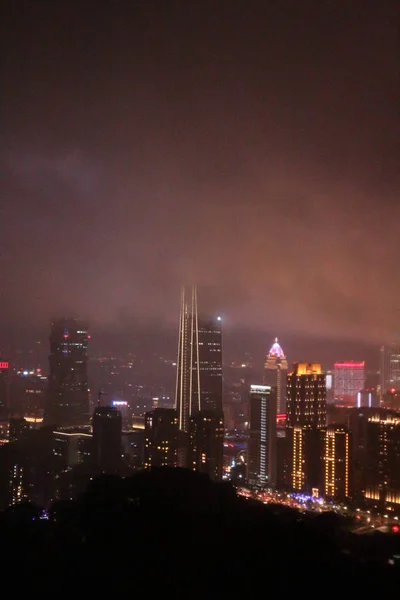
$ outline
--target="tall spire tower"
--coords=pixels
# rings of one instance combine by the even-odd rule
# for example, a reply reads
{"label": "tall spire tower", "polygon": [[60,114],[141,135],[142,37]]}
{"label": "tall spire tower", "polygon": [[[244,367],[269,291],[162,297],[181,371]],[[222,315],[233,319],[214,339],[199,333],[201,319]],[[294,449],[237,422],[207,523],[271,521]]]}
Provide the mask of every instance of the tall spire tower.
{"label": "tall spire tower", "polygon": [[[181,303],[179,331],[176,386],[175,403],[179,421],[179,428],[184,431],[188,431],[189,423],[189,419],[192,413],[200,411],[200,376],[199,369],[200,365],[199,356],[199,335],[197,301],[197,291],[196,286],[183,286],[181,294]],[[194,398],[196,398],[197,406],[194,406]]]}
{"label": "tall spire tower", "polygon": [[277,336],[269,352],[266,357],[264,369],[264,384],[276,387],[277,393],[277,415],[286,412],[285,387],[286,380],[284,374],[282,378],[282,371],[288,371],[288,363],[285,355],[281,347],[278,342]]}
{"label": "tall spire tower", "polygon": [[190,286],[182,288],[178,347],[175,407],[178,413],[179,423],[179,428],[185,432],[189,430],[190,417],[201,411],[211,411],[216,414],[222,414],[222,345],[221,318],[199,315],[198,309],[197,290],[195,286]]}

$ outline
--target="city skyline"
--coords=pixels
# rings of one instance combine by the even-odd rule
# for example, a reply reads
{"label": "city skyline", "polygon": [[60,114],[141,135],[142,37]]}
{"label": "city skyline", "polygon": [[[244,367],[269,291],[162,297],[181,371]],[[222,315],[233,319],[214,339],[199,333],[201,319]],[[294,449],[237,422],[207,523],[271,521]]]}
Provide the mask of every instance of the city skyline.
{"label": "city skyline", "polygon": [[272,575],[275,587],[290,597],[299,593],[299,573],[337,595],[354,588],[358,595],[393,597],[400,572],[400,230],[399,0],[328,1],[197,0],[8,0],[1,12],[3,32],[0,206],[0,532],[5,550],[4,573],[17,576],[18,591],[96,592],[96,585],[113,596],[135,592],[142,596],[235,599],[267,592]]}

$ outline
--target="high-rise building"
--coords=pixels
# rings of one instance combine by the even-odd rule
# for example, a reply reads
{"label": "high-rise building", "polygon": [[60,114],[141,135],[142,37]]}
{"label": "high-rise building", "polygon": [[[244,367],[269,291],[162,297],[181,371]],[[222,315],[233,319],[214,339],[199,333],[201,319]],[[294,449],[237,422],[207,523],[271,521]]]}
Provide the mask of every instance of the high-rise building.
{"label": "high-rise building", "polygon": [[396,413],[378,409],[375,414],[367,416],[366,449],[365,459],[366,465],[366,485],[365,498],[384,504],[391,504],[400,505],[400,416]]}
{"label": "high-rise building", "polygon": [[178,413],[179,423],[179,429],[188,432],[190,416],[201,410],[211,410],[222,413],[222,345],[221,322],[220,317],[210,318],[199,316],[196,286],[182,289],[178,349],[175,406]]}
{"label": "high-rise building", "polygon": [[188,466],[190,469],[205,473],[212,479],[218,481],[222,480],[223,468],[224,421],[222,413],[218,415],[215,411],[202,410],[194,414],[190,417],[189,430],[189,441]]}
{"label": "high-rise building", "polygon": [[0,358],[0,418],[5,418],[8,416],[9,404],[9,398],[10,378],[9,380],[10,365],[8,361],[5,361]]}
{"label": "high-rise building", "polygon": [[326,427],[326,388],[325,375],[322,371],[320,363],[295,363],[293,367],[293,371],[287,375],[287,440],[290,465],[290,487],[296,491],[314,492],[321,489],[322,479],[322,442],[321,431]]}
{"label": "high-rise building", "polygon": [[93,435],[82,430],[59,431],[54,431],[53,446],[53,453],[62,468],[70,468],[77,464],[89,463],[91,461],[93,450]]}
{"label": "high-rise building", "polygon": [[264,385],[250,385],[250,424],[248,454],[248,480],[252,485],[256,485],[272,487],[276,485],[277,451],[276,412],[276,388]]}
{"label": "high-rise building", "polygon": [[87,326],[73,319],[63,318],[52,321],[51,325],[49,365],[50,369],[48,389],[45,406],[44,423],[61,427],[80,426],[89,424],[89,404],[87,366],[88,356],[87,352],[89,335],[88,335]]}
{"label": "high-rise building", "polygon": [[145,414],[145,428],[144,469],[166,466],[171,467],[178,467],[179,434],[180,436],[178,412],[173,409],[157,408]]}
{"label": "high-rise building", "polygon": [[286,383],[285,378],[286,372],[288,369],[288,363],[285,355],[281,347],[278,342],[278,338],[275,338],[275,341],[265,359],[264,372],[264,384],[276,388],[277,407],[276,408],[277,414],[283,414],[286,410],[285,391],[286,393],[285,385]]}
{"label": "high-rise building", "polygon": [[364,388],[365,380],[365,362],[356,362],[350,361],[348,362],[336,362],[334,365],[334,399],[345,403],[354,406],[356,405],[357,395],[360,390]]}
{"label": "high-rise building", "polygon": [[109,473],[114,473],[119,469],[121,462],[122,436],[122,420],[121,413],[114,407],[100,406],[96,408],[93,417],[93,457],[94,463],[98,465],[102,471]]}
{"label": "high-rise building", "polygon": [[343,501],[350,496],[350,436],[348,430],[344,427],[340,425],[330,425],[323,432],[323,443],[324,451],[323,455],[324,465],[324,496],[337,501]]}
{"label": "high-rise building", "polygon": [[305,426],[319,428],[325,427],[326,423],[326,391],[325,374],[322,372],[321,365],[316,363],[295,363],[293,366],[293,371],[287,375],[287,427],[293,427],[298,426],[303,427]]}
{"label": "high-rise building", "polygon": [[380,350],[380,394],[382,398],[387,393],[391,391],[395,392],[400,390],[400,344],[393,343],[388,345],[382,346]]}
{"label": "high-rise building", "polygon": [[132,422],[132,410],[127,400],[116,399],[111,402],[112,406],[116,408],[120,411],[122,419],[122,425],[124,430],[131,428]]}

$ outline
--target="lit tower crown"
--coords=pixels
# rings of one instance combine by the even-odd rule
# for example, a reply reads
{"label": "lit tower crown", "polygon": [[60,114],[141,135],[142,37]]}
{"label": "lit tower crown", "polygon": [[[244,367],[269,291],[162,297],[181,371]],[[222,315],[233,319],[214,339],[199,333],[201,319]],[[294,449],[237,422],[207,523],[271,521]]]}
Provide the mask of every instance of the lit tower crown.
{"label": "lit tower crown", "polygon": [[288,363],[285,355],[276,337],[274,342],[269,352],[266,357],[264,368],[264,384],[276,387],[277,391],[277,414],[284,413],[286,408],[285,395],[284,390],[282,390],[282,382],[281,371],[288,371]]}

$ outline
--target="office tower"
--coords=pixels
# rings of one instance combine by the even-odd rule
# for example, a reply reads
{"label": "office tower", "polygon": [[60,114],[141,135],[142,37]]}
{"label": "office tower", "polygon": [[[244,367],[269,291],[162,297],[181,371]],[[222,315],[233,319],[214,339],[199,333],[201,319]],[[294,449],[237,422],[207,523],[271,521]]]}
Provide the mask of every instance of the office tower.
{"label": "office tower", "polygon": [[382,346],[380,350],[380,392],[381,398],[387,393],[391,391],[395,392],[400,390],[400,344],[393,343],[388,345]]}
{"label": "office tower", "polygon": [[29,423],[23,418],[11,418],[9,422],[9,440],[12,444],[12,442],[17,442],[26,437],[27,433],[30,429]]}
{"label": "office tower", "polygon": [[122,434],[122,421],[121,414],[115,407],[104,407],[98,406],[93,414],[93,457],[94,463],[100,467],[102,471],[109,473],[114,473],[119,469],[121,462]]}
{"label": "office tower", "polygon": [[292,428],[293,426],[323,428],[326,424],[326,391],[325,374],[322,372],[321,365],[316,363],[295,363],[293,366],[293,371],[287,375],[287,426]]}
{"label": "office tower", "polygon": [[218,481],[222,480],[223,468],[224,421],[222,413],[218,415],[215,411],[203,410],[192,415],[189,422],[189,439],[188,468],[207,474],[212,479]]}
{"label": "office tower", "polygon": [[127,400],[113,400],[111,404],[115,408],[120,411],[122,419],[122,426],[124,430],[129,429],[132,425],[132,410]]}
{"label": "office tower", "polygon": [[153,467],[160,467],[164,466],[173,467],[178,467],[179,429],[179,422],[178,413],[173,409],[157,408],[145,414],[145,437],[144,460],[144,468],[149,469]]}
{"label": "office tower", "polygon": [[351,434],[352,444],[351,458],[352,488],[352,495],[360,500],[365,498],[366,481],[367,463],[366,459],[367,453],[367,434],[368,418],[376,413],[376,410],[368,408],[359,409],[354,407],[349,409],[348,418],[348,428]]}
{"label": "office tower", "polygon": [[47,377],[42,374],[41,370],[36,369],[28,372],[27,370],[17,371],[16,375],[12,380],[10,387],[10,415],[14,415],[30,417],[43,418],[44,406],[48,384]]}
{"label": "office tower", "polygon": [[80,426],[89,424],[89,405],[87,367],[88,356],[87,351],[89,338],[86,325],[79,323],[73,319],[62,318],[53,321],[51,325],[49,364],[50,368],[48,390],[45,406],[44,423],[61,427]]}
{"label": "office tower", "polygon": [[201,410],[213,410],[218,413],[222,413],[222,344],[221,321],[220,317],[212,318],[199,316],[196,286],[182,289],[178,349],[175,406],[178,413],[179,423],[179,429],[188,432],[190,416]]}
{"label": "office tower", "polygon": [[398,413],[382,410],[376,410],[374,414],[368,416],[366,439],[366,452],[365,456],[366,466],[366,487],[365,498],[385,504],[400,506],[400,417]]}
{"label": "office tower", "polygon": [[350,436],[348,430],[344,427],[340,425],[333,425],[326,428],[323,432],[323,441],[324,453],[323,457],[324,463],[324,496],[335,501],[343,501],[350,496]]}
{"label": "office tower", "polygon": [[359,390],[364,389],[365,379],[365,362],[336,362],[334,365],[334,399],[355,406]]}
{"label": "office tower", "polygon": [[9,408],[9,396],[10,380],[9,378],[10,366],[9,362],[0,359],[0,418],[4,418],[7,417]]}
{"label": "office tower", "polygon": [[286,409],[285,391],[285,377],[288,366],[287,360],[281,347],[278,342],[278,338],[275,338],[275,341],[266,357],[264,368],[264,384],[276,388],[276,392],[277,406],[276,410],[278,414],[284,413]]}
{"label": "office tower", "polygon": [[379,405],[379,401],[377,393],[375,389],[370,388],[368,389],[361,389],[357,394],[357,399],[356,408],[377,408]]}
{"label": "office tower", "polygon": [[133,429],[123,432],[122,437],[123,452],[125,461],[132,469],[137,470],[143,468],[144,462],[144,438],[145,433],[144,429]]}
{"label": "office tower", "polygon": [[74,467],[77,464],[89,463],[91,461],[93,449],[93,435],[80,430],[70,430],[68,431],[54,431],[53,442],[53,452],[57,462],[62,469]]}
{"label": "office tower", "polygon": [[276,422],[276,390],[270,386],[260,385],[250,385],[250,424],[248,452],[248,481],[253,485],[267,486],[270,487],[276,485],[276,449],[277,445]]}
{"label": "office tower", "polygon": [[287,439],[289,454],[291,479],[290,486],[295,491],[319,493],[322,481],[322,442],[321,431],[326,425],[326,388],[325,375],[322,371],[320,363],[294,363],[292,372],[287,375]]}

